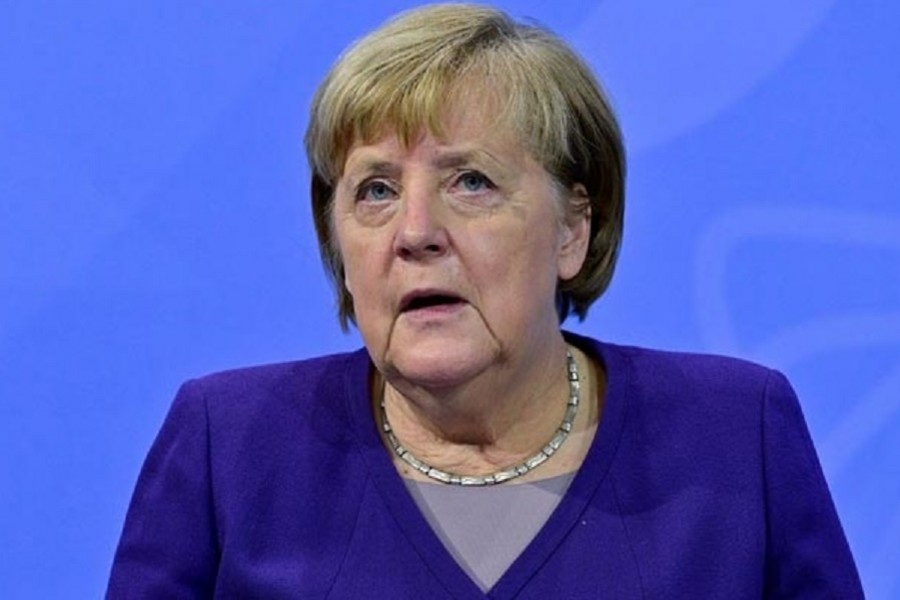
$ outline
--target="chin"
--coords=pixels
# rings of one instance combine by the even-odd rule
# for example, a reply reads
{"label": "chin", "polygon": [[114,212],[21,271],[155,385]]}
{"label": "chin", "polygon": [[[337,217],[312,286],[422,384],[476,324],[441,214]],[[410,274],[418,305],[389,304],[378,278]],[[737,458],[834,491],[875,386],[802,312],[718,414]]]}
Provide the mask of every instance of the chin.
{"label": "chin", "polygon": [[395,339],[385,355],[385,366],[388,371],[415,385],[430,388],[446,388],[464,384],[476,377],[498,361],[500,357],[499,346],[490,339],[479,340],[468,337],[457,339],[438,336],[429,336],[424,339],[411,340]]}

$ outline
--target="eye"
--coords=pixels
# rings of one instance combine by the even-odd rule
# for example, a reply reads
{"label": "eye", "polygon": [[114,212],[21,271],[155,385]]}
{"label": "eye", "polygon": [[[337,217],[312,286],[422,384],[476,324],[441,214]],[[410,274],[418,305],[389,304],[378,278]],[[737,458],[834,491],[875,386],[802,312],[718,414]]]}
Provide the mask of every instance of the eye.
{"label": "eye", "polygon": [[484,191],[493,188],[493,183],[483,174],[477,171],[466,171],[457,178],[456,185],[460,187],[462,191],[474,193]]}
{"label": "eye", "polygon": [[394,191],[385,181],[376,179],[363,183],[358,189],[356,197],[357,201],[361,201],[382,202],[391,199],[394,195]]}

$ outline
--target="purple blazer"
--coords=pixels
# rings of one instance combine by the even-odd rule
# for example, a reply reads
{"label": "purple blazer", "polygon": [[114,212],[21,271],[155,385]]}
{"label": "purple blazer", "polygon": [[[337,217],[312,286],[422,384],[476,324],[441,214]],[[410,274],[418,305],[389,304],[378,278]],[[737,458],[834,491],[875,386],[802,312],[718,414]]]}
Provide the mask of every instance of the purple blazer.
{"label": "purple blazer", "polygon": [[366,351],[225,372],[187,382],[180,390],[140,473],[112,569],[107,598],[335,598],[496,599],[699,598],[862,598],[860,582],[793,390],[781,373],[738,360],[616,346],[569,334],[567,338],[603,364],[608,378],[601,422],[591,449],[560,504],[536,537],[486,595],[453,560],[414,503],[381,443],[370,408],[368,382],[372,367]]}

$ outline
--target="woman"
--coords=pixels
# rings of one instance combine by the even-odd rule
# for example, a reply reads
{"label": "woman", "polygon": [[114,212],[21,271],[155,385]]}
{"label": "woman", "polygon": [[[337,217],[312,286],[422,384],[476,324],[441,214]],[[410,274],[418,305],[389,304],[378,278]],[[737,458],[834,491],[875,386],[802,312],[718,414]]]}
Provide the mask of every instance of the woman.
{"label": "woman", "polygon": [[622,230],[624,157],[616,122],[591,72],[561,41],[542,29],[518,24],[491,8],[440,4],[407,13],[357,43],[335,65],[315,96],[307,138],[314,214],[324,263],[337,288],[341,323],[358,325],[366,348],[355,353],[221,373],[187,383],[179,393],[139,479],[113,569],[108,597],[361,598],[497,598],[662,598],[861,597],[858,578],[793,392],[783,375],[732,359],[619,347],[561,332],[560,323],[572,312],[582,318],[610,281]]}

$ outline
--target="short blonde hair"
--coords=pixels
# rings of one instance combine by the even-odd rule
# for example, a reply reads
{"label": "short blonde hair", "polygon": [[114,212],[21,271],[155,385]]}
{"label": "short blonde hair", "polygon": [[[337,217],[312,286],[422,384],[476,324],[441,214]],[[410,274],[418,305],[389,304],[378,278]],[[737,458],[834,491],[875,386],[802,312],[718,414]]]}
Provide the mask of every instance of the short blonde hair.
{"label": "short blonde hair", "polygon": [[[402,13],[350,47],[334,65],[315,93],[305,141],[311,172],[312,209],[323,263],[337,291],[339,317],[342,327],[355,320],[352,298],[345,287],[343,262],[334,235],[331,210],[335,188],[353,144],[370,143],[389,130],[395,132],[406,145],[425,128],[440,137],[444,112],[463,78],[490,79],[491,87],[502,89],[501,119],[516,131],[529,150],[560,187],[570,190],[579,183],[586,189],[591,211],[591,238],[585,262],[576,277],[557,283],[557,308],[561,322],[573,311],[583,320],[591,304],[607,289],[612,276],[621,242],[624,208],[625,156],[618,124],[602,89],[588,67],[562,40],[540,26],[518,23],[499,10],[470,4],[438,4]],[[574,197],[569,211],[580,210]]]}

